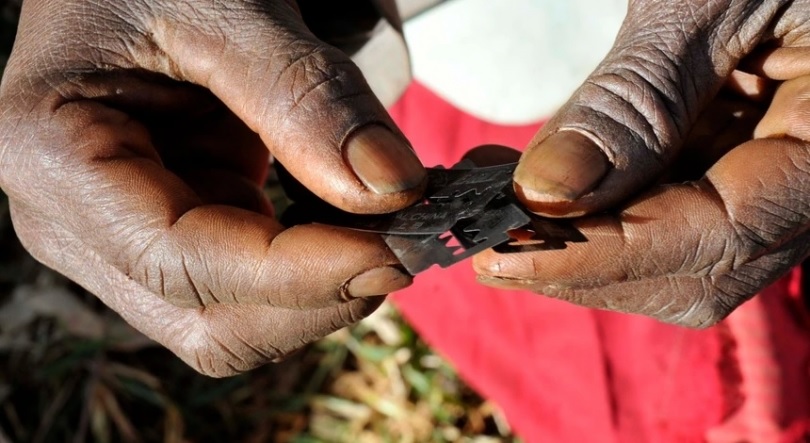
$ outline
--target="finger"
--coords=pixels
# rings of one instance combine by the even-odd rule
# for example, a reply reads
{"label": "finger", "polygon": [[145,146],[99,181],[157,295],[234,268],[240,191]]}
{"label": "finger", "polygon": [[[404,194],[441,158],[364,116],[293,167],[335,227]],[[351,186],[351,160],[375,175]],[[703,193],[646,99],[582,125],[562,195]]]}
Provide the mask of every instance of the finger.
{"label": "finger", "polygon": [[[743,61],[744,69],[759,76],[774,80],[788,80],[798,78],[810,74],[810,48],[806,47],[810,40],[806,34],[801,41],[792,42],[788,45],[780,47],[770,47],[757,51]],[[793,27],[789,26],[784,29]]]}
{"label": "finger", "polygon": [[[319,41],[306,28],[295,10],[285,3],[268,1],[255,8],[217,8],[215,13],[205,16],[194,13],[200,6],[195,2],[178,2],[171,7],[181,9],[172,22],[153,24],[154,41],[178,71],[175,75],[209,88],[252,129],[257,132],[279,162],[307,187],[329,203],[353,212],[391,212],[419,199],[426,175],[423,167],[380,103],[371,91],[358,68],[344,53]],[[238,27],[222,28],[229,23],[241,23]]]}
{"label": "finger", "polygon": [[810,140],[810,123],[807,118],[810,113],[810,75],[782,83],[776,92],[767,112],[755,129],[754,136],[758,138],[777,137],[792,137],[804,140]]}
{"label": "finger", "polygon": [[726,254],[734,251],[725,246],[734,232],[727,219],[723,204],[711,188],[686,185],[661,186],[631,204],[617,215],[601,216],[575,221],[574,225],[587,237],[587,242],[570,244],[566,249],[531,253],[499,254],[490,250],[475,257],[475,268],[480,275],[538,282],[561,288],[591,288],[667,275],[682,274],[697,275],[729,269],[733,263]]}
{"label": "finger", "polygon": [[39,260],[67,276],[89,291],[98,295],[104,303],[118,313],[134,327],[168,348],[196,370],[209,376],[220,377],[237,374],[278,359],[309,343],[357,321],[373,312],[383,301],[382,297],[358,299],[337,306],[313,310],[298,310],[255,305],[215,305],[201,309],[176,307],[143,287],[109,264],[73,234],[47,218],[34,217],[12,201],[13,220],[24,245]]}
{"label": "finger", "polygon": [[357,297],[381,295],[410,284],[411,278],[400,271],[397,260],[378,236],[323,226],[301,226],[285,231],[275,220],[261,214],[227,206],[208,205],[185,183],[158,162],[145,128],[122,113],[91,101],[66,103],[39,126],[29,127],[37,136],[28,147],[39,154],[30,159],[29,168],[43,172],[38,178],[20,174],[10,179],[10,198],[19,200],[57,220],[112,265],[154,293],[179,306],[200,306],[218,303],[259,303],[279,307],[302,308],[330,306]]}
{"label": "finger", "polygon": [[[296,204],[286,209],[281,219],[282,223],[287,226],[297,225],[315,220],[322,220],[321,214],[331,209],[324,205],[323,201],[313,194],[292,176],[282,167],[276,165],[277,176],[286,193]],[[483,145],[472,149],[465,154],[463,159],[471,161],[475,165],[480,167],[501,165],[517,162],[520,156],[520,152],[514,149],[499,145]]]}
{"label": "finger", "polygon": [[476,165],[481,167],[502,165],[517,162],[520,158],[521,153],[514,149],[505,146],[497,145],[483,145],[474,148],[465,154],[463,158],[471,161]]}
{"label": "finger", "polygon": [[810,211],[810,182],[806,179],[810,166],[810,144],[803,140],[810,136],[805,118],[809,108],[805,98],[810,90],[810,78],[788,81],[777,91],[770,109],[757,129],[757,139],[733,149],[711,168],[704,178],[694,184],[662,186],[633,202],[618,215],[592,218],[575,222],[589,241],[571,245],[568,249],[530,254],[499,255],[489,251],[475,258],[476,268],[485,283],[511,287],[527,287],[561,296],[581,304],[649,315],[668,321],[697,326],[716,322],[749,297],[780,276],[808,254],[806,226]]}
{"label": "finger", "polygon": [[744,98],[754,103],[763,103],[767,102],[771,99],[776,88],[776,82],[770,79],[757,75],[739,70],[735,70],[729,76],[724,86],[729,91],[735,94],[739,97]]}
{"label": "finger", "polygon": [[519,197],[535,212],[552,216],[572,216],[599,211],[627,198],[655,179],[675,157],[696,118],[707,103],[718,92],[741,58],[752,50],[767,29],[769,21],[778,13],[778,5],[772,2],[726,1],[716,2],[630,2],[628,14],[613,49],[602,63],[530,144],[516,171],[515,182]]}
{"label": "finger", "polygon": [[718,160],[732,149],[753,138],[754,129],[765,114],[765,110],[756,103],[749,102],[749,97],[742,98],[734,94],[720,94],[708,105],[693,126],[678,156],[669,169],[660,176],[659,183],[676,183],[700,179]]}
{"label": "finger", "polygon": [[741,304],[786,273],[807,256],[810,248],[810,234],[806,233],[760,257],[741,265],[731,273],[699,277],[688,275],[670,275],[618,282],[596,287],[580,287],[534,283],[524,280],[504,279],[480,276],[479,282],[496,288],[515,290],[530,290],[586,307],[647,316],[669,323],[696,328],[704,328],[717,324]]}

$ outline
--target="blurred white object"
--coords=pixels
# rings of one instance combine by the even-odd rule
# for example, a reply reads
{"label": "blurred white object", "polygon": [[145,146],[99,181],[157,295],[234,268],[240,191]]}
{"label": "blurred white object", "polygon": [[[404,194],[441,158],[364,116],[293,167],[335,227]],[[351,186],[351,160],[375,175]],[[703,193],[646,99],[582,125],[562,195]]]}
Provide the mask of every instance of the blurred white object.
{"label": "blurred white object", "polygon": [[418,14],[423,12],[447,0],[397,0],[396,2],[399,14],[402,20],[407,20]]}
{"label": "blurred white object", "polygon": [[440,4],[405,22],[405,35],[411,54],[413,71],[416,79],[459,108],[487,121],[505,124],[519,124],[535,122],[552,114],[584,80],[609,50],[625,14],[627,0],[453,0]]}
{"label": "blurred white object", "polygon": [[372,31],[369,39],[356,53],[352,54],[352,59],[362,71],[371,89],[384,105],[389,106],[397,100],[405,90],[411,81],[411,70],[408,49],[401,33],[387,19],[381,19]]}

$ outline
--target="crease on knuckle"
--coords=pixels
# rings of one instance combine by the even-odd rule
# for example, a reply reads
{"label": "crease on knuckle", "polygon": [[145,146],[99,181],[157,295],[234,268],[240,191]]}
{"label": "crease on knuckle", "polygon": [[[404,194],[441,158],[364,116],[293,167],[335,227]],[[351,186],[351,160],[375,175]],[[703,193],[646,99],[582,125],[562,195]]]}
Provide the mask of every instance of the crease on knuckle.
{"label": "crease on knuckle", "polygon": [[671,122],[661,121],[670,125],[667,129],[680,131],[681,136],[688,128],[689,118],[695,116],[689,113],[696,110],[690,108],[695,104],[696,97],[694,88],[695,82],[691,72],[683,67],[680,59],[688,55],[682,42],[688,38],[681,28],[651,31],[638,37],[619,54],[617,62],[618,72],[654,93],[659,105],[669,114]]}
{"label": "crease on knuckle", "polygon": [[703,269],[698,270],[692,274],[697,277],[714,277],[726,275],[737,271],[754,257],[766,246],[761,238],[745,224],[740,222],[735,215],[739,212],[734,204],[726,200],[724,194],[719,191],[710,180],[705,179],[695,184],[699,191],[707,195],[707,201],[715,205],[720,215],[717,219],[721,224],[712,231],[703,231],[700,244],[715,244],[711,247],[716,247],[717,236],[722,237],[722,248],[720,254],[709,251],[706,255],[708,262]]}
{"label": "crease on knuckle", "polygon": [[735,292],[731,292],[721,289],[716,283],[714,277],[704,277],[698,279],[700,283],[700,290],[696,293],[685,293],[681,291],[679,295],[688,299],[686,308],[677,309],[661,319],[666,322],[697,329],[704,329],[712,326],[720,322],[734,310],[739,303],[739,297]]}
{"label": "crease on knuckle", "polygon": [[598,113],[601,117],[614,122],[620,127],[627,128],[632,138],[637,140],[639,144],[654,154],[657,159],[663,156],[670,150],[673,136],[678,133],[672,113],[662,94],[652,86],[645,76],[628,67],[614,70],[608,73],[601,73],[590,78],[585,84],[597,89],[602,100],[587,100],[582,106]]}
{"label": "crease on knuckle", "polygon": [[702,277],[724,275],[734,272],[741,266],[748,261],[748,255],[739,248],[740,242],[736,240],[736,237],[729,238],[725,230],[707,232],[702,238],[714,236],[718,236],[722,237],[722,244],[718,254],[717,249],[716,240],[712,238],[700,242],[699,245],[708,244],[713,244],[704,248],[711,249],[705,253],[697,252],[698,256],[705,256],[709,260],[702,269],[693,270],[692,275],[698,277]]}
{"label": "crease on knuckle", "polygon": [[[646,315],[665,321],[667,317],[672,315],[671,313],[677,309],[678,300],[677,297],[672,297],[660,290],[643,299],[643,301],[638,308],[637,312]],[[671,284],[671,279],[668,279],[668,284]]]}
{"label": "crease on knuckle", "polygon": [[[721,46],[728,57],[735,61],[744,55],[749,53],[754,47],[760,43],[761,39],[768,29],[779,25],[773,23],[774,19],[780,20],[779,13],[789,1],[785,0],[763,2],[734,2],[726,8],[722,8],[722,14],[715,22],[710,40],[717,46]],[[797,24],[796,28],[802,27],[802,25]]]}
{"label": "crease on knuckle", "polygon": [[[288,98],[284,100],[279,100],[272,113],[267,110],[260,113],[265,116],[274,116],[283,121],[297,118],[303,113],[312,111],[311,103],[319,105],[326,99],[333,106],[340,106],[341,102],[370,93],[357,85],[354,79],[360,77],[359,69],[352,62],[333,48],[313,44],[313,46],[302,52],[296,51],[281,70],[276,84],[288,90],[281,95]],[[324,112],[321,108],[318,112]]]}
{"label": "crease on knuckle", "polygon": [[346,304],[338,305],[338,312],[337,321],[333,326],[335,330],[351,325],[358,322],[367,316],[369,314],[361,307],[348,303]]}
{"label": "crease on knuckle", "polygon": [[[196,260],[177,247],[172,236],[172,228],[161,231],[136,253],[132,261],[122,260],[121,268],[123,272],[143,285],[153,293],[175,306],[186,308],[199,308],[207,305],[223,303],[225,297],[199,280],[192,268],[201,262],[207,268],[203,275],[213,275],[204,260]],[[231,293],[227,301],[234,301],[235,296]],[[215,282],[217,277],[211,277]]]}
{"label": "crease on knuckle", "polygon": [[[190,366],[203,375],[217,378],[231,376],[246,372],[260,365],[278,358],[283,354],[275,347],[268,351],[263,351],[232,334],[226,331],[224,336],[220,336],[220,330],[212,328],[206,316],[205,308],[197,309],[194,323],[183,334],[177,347],[178,353]],[[228,341],[232,339],[236,340],[233,344]]]}
{"label": "crease on knuckle", "polygon": [[[807,230],[807,215],[810,211],[809,205],[801,198],[777,199],[766,196],[759,196],[755,207],[745,204],[744,207],[735,208],[734,213],[749,213],[743,221],[733,216],[729,218],[737,238],[743,249],[742,259],[738,260],[738,267],[769,253],[787,243]],[[749,222],[756,219],[755,223]],[[754,218],[749,214],[755,214]]]}

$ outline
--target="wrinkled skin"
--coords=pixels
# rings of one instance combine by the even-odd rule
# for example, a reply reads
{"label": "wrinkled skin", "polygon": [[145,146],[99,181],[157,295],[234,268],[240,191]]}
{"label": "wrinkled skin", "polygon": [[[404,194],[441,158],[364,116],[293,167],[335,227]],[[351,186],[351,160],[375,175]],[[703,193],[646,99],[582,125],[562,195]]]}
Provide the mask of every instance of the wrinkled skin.
{"label": "wrinkled skin", "polygon": [[809,255],[810,200],[810,2],[726,0],[653,1],[631,0],[627,17],[613,50],[571,99],[531,143],[516,172],[516,192],[535,212],[559,218],[591,214],[574,222],[590,240],[559,251],[506,255],[489,252],[476,257],[475,264],[481,282],[502,288],[527,289],[586,306],[651,316],[667,322],[696,327],[712,325]]}
{"label": "wrinkled skin", "polygon": [[18,37],[0,91],[0,185],[8,195],[14,225],[23,244],[36,258],[84,286],[144,333],[166,346],[200,372],[217,377],[233,374],[267,363],[371,313],[382,301],[382,295],[411,284],[379,237],[316,225],[286,229],[277,222],[261,189],[271,154],[299,181],[322,198],[347,210],[366,213],[389,212],[408,205],[420,196],[425,172],[354,64],[340,51],[319,41],[303,23],[296,2],[247,0],[28,0],[24,4]]}

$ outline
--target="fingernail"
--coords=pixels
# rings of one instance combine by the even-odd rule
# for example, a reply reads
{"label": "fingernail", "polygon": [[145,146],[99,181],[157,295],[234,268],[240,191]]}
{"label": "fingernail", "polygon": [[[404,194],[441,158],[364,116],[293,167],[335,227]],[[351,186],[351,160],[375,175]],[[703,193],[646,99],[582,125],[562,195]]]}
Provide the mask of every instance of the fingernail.
{"label": "fingernail", "polygon": [[383,126],[373,125],[361,129],[351,136],[346,146],[345,154],[348,163],[358,177],[369,189],[378,194],[388,194],[400,192],[416,188],[426,179],[426,172],[423,166],[410,147],[398,136]]}
{"label": "fingernail", "polygon": [[598,146],[587,137],[575,131],[566,130],[555,133],[538,145],[532,148],[524,155],[515,172],[515,182],[522,197],[529,201],[545,203],[568,202],[575,200],[593,190],[607,173],[611,166],[609,160]]}
{"label": "fingernail", "polygon": [[355,277],[348,283],[346,291],[350,298],[358,298],[385,295],[398,290],[402,289],[411,285],[413,281],[413,277],[404,273],[395,267],[386,266],[367,271]]}

